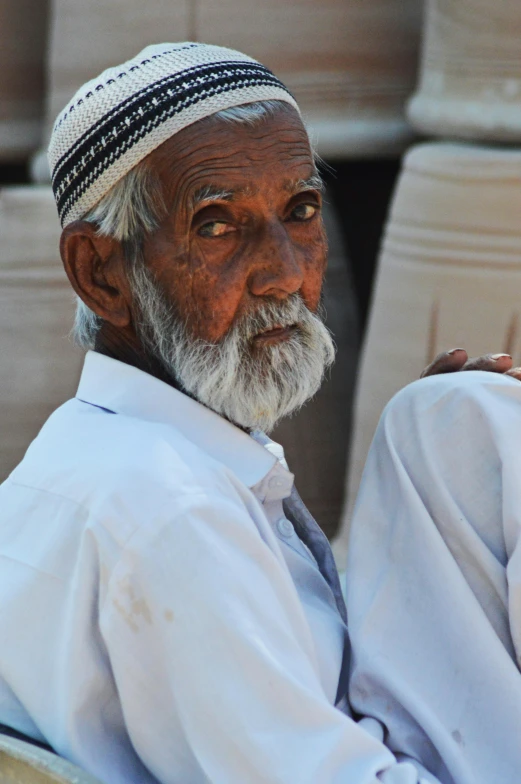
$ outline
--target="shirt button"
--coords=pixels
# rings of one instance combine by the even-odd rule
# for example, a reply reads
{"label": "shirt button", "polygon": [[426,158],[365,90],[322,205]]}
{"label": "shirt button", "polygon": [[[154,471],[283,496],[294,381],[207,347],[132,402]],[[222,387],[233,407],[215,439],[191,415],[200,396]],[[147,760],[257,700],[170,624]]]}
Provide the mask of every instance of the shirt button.
{"label": "shirt button", "polygon": [[269,481],[269,487],[273,489],[274,488],[281,488],[285,482],[279,477],[274,476],[276,477],[272,477]]}
{"label": "shirt button", "polygon": [[277,529],[280,535],[284,538],[288,538],[292,536],[294,532],[294,528],[291,522],[285,518],[280,518],[277,522]]}

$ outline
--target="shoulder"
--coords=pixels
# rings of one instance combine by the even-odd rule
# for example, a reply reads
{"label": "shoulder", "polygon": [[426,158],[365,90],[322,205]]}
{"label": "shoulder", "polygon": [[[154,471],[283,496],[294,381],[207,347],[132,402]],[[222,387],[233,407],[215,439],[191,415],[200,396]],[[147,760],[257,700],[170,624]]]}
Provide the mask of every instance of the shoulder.
{"label": "shoulder", "polygon": [[24,459],[12,475],[13,482],[55,494],[85,508],[91,517],[116,528],[122,519],[127,535],[146,521],[150,521],[168,506],[171,515],[186,508],[190,498],[208,498],[210,504],[222,499],[241,505],[241,487],[229,470],[187,439],[172,426],[111,413],[72,399],[52,415],[30,447]]}

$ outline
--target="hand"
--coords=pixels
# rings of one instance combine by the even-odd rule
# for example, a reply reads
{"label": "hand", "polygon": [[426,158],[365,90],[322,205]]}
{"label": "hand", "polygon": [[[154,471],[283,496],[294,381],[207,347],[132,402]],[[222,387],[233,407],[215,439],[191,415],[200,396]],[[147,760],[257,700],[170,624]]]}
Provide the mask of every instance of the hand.
{"label": "hand", "polygon": [[432,375],[469,370],[480,370],[505,374],[517,379],[521,382],[521,367],[512,367],[513,364],[511,356],[503,353],[499,354],[488,354],[475,358],[469,359],[466,351],[460,348],[456,348],[449,351],[440,353],[434,360],[421,374],[421,378]]}

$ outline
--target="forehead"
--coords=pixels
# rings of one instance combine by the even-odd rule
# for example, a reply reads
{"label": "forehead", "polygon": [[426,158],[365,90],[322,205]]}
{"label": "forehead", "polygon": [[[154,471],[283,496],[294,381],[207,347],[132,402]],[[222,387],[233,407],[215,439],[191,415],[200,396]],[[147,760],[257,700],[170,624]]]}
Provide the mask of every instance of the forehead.
{"label": "forehead", "polygon": [[291,106],[271,116],[261,118],[253,126],[245,123],[231,123],[220,118],[210,117],[195,123],[172,137],[152,154],[149,161],[160,177],[167,197],[192,201],[197,194],[210,187],[233,191],[236,196],[254,196],[267,188],[291,193],[298,181],[307,179],[316,171],[307,133],[300,117]]}

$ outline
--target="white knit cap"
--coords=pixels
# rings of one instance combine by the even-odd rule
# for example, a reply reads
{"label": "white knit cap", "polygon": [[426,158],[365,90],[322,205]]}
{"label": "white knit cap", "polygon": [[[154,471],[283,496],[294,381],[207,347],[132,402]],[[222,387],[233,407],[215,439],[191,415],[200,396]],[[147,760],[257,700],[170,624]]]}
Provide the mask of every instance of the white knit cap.
{"label": "white knit cap", "polygon": [[170,43],[148,46],[134,58],[121,65],[105,70],[101,75],[82,86],[57,118],[51,137],[48,153],[53,187],[62,227],[83,216],[131,169],[172,135],[201,119],[231,107],[263,100],[283,100],[299,110],[296,102],[285,86],[266,68],[248,56],[227,48],[197,43]]}

